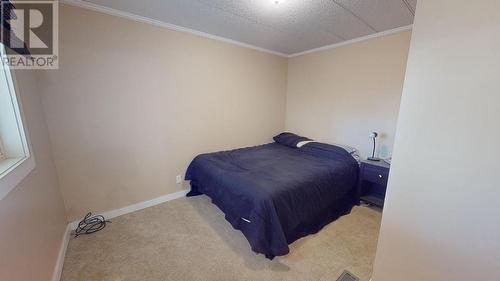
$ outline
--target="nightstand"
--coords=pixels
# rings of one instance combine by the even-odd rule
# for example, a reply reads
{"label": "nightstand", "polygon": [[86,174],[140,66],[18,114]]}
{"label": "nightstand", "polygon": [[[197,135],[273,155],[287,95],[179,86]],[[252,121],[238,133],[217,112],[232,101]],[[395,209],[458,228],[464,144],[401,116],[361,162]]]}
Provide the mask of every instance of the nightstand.
{"label": "nightstand", "polygon": [[378,162],[366,160],[362,160],[361,163],[360,175],[358,185],[358,192],[360,196],[360,200],[377,206],[383,208],[384,202],[386,192],[388,176],[389,176],[390,165],[383,161],[378,161]]}

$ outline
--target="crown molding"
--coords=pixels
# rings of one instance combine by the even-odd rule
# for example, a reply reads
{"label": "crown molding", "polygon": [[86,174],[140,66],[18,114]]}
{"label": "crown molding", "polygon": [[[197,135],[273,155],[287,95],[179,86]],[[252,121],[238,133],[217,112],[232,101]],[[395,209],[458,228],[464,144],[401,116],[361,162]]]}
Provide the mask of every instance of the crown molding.
{"label": "crown molding", "polygon": [[179,26],[165,22],[141,16],[131,13],[122,11],[96,4],[80,0],[59,0],[60,3],[95,11],[110,15],[124,18],[176,31],[183,32],[227,43],[241,47],[255,50],[275,55],[286,58],[292,58],[313,53],[336,48],[355,43],[404,31],[410,30],[412,29],[412,25],[405,26],[385,31],[372,34],[338,43],[296,53],[290,55],[274,51],[238,41],[231,39]]}
{"label": "crown molding", "polygon": [[231,39],[187,28],[161,21],[137,15],[132,13],[126,12],[103,6],[80,0],[59,0],[60,3],[78,7],[103,13],[110,15],[124,18],[164,28],[171,30],[182,32],[227,43],[241,47],[255,50],[287,58],[289,55],[259,47]]}
{"label": "crown molding", "polygon": [[288,58],[292,58],[304,55],[322,51],[341,47],[347,45],[360,42],[363,41],[393,34],[405,31],[410,30],[412,29],[413,25],[409,25],[397,28],[376,33],[361,37],[345,41],[338,43],[317,48],[289,55],[288,54]]}

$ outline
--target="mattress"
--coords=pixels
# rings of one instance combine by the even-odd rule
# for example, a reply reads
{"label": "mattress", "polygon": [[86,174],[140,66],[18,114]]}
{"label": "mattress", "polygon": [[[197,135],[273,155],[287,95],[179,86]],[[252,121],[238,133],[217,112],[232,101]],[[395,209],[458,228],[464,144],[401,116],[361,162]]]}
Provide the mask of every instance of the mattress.
{"label": "mattress", "polygon": [[289,253],[289,244],[304,236],[318,232],[321,228],[341,216],[349,213],[353,206],[359,202],[356,190],[359,167],[355,159],[342,148],[324,153],[312,144],[307,144],[300,148],[296,148],[274,143],[259,146],[199,155],[192,161],[187,170],[185,179],[190,180],[191,190],[187,196],[206,195],[224,212],[226,220],[236,229],[242,231],[254,252],[263,254],[269,259]]}

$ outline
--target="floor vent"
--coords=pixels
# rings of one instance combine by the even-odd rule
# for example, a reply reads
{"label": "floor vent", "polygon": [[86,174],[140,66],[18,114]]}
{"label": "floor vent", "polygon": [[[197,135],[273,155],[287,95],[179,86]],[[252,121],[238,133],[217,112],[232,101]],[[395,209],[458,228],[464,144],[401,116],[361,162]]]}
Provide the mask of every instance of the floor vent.
{"label": "floor vent", "polygon": [[347,271],[344,271],[342,275],[336,280],[339,281],[359,281],[359,278],[358,278],[353,274]]}

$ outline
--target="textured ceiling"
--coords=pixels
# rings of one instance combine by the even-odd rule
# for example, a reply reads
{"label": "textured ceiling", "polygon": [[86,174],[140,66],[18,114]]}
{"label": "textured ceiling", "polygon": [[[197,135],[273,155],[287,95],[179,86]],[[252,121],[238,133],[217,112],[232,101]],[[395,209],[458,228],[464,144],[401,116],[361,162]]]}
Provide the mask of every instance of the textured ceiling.
{"label": "textured ceiling", "polygon": [[417,0],[139,0],[86,0],[85,1],[109,8],[134,14],[167,23],[229,39],[287,55],[294,54],[321,47],[334,44],[388,30],[412,24]]}

